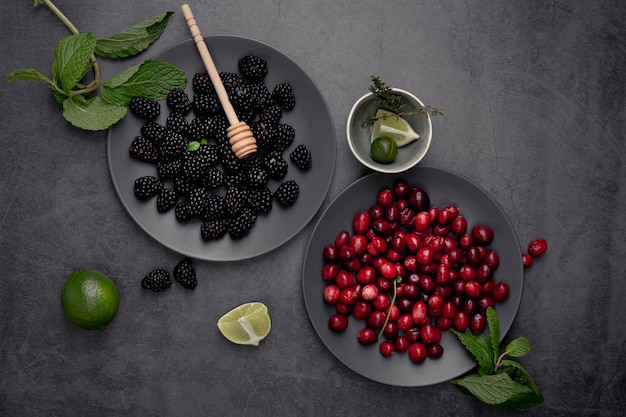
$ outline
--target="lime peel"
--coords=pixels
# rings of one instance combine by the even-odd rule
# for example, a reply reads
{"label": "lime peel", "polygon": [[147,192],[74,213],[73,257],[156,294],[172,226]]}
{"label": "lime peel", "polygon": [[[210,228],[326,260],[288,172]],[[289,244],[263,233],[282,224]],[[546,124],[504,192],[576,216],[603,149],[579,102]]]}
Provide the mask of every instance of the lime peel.
{"label": "lime peel", "polygon": [[398,147],[403,147],[419,139],[421,137],[403,117],[391,111],[380,108],[377,111],[375,116],[376,120],[372,128],[370,139],[372,143],[377,138],[381,136],[389,136],[395,141]]}

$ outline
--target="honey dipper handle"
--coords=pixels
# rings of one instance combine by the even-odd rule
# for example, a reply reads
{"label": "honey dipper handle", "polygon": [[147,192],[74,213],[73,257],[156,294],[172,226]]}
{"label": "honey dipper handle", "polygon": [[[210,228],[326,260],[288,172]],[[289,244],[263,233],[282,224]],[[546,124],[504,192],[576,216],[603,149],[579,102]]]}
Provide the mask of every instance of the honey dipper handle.
{"label": "honey dipper handle", "polygon": [[189,5],[184,3],[181,8],[191,33],[200,55],[206,68],[212,83],[217,93],[218,97],[231,126],[239,123],[239,120],[231,104],[216,67],[214,63]]}

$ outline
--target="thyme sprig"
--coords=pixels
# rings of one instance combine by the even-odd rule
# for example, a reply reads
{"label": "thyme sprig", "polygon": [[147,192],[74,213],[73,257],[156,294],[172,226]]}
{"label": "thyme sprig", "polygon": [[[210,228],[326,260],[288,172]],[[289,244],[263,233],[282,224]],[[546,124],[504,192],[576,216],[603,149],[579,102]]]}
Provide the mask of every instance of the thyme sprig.
{"label": "thyme sprig", "polygon": [[360,126],[364,128],[374,124],[376,120],[399,116],[404,118],[422,114],[428,114],[432,116],[439,115],[443,115],[443,112],[439,109],[427,105],[418,107],[415,111],[405,111],[406,104],[402,96],[393,93],[392,88],[388,86],[377,76],[371,76],[372,83],[369,87],[369,91],[374,95],[374,99],[383,107],[394,113],[397,116],[381,116],[377,117],[373,116],[368,116]]}

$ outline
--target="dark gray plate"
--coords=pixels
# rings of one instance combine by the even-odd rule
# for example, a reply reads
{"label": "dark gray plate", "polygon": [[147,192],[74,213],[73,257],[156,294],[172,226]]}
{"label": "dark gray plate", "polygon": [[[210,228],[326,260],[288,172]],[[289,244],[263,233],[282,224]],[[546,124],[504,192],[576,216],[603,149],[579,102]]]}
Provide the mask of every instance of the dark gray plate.
{"label": "dark gray plate", "polygon": [[496,281],[505,280],[510,286],[510,295],[507,301],[496,306],[500,322],[501,338],[505,336],[514,321],[521,299],[523,280],[523,268],[519,243],[515,231],[503,210],[483,189],[469,180],[447,170],[426,166],[419,166],[401,174],[372,173],[358,180],[341,193],[322,214],[311,236],[305,258],[303,276],[303,289],[305,304],[313,326],[326,347],[345,365],[362,376],[389,385],[415,387],[437,384],[459,376],[472,369],[476,364],[451,331],[443,332],[442,345],[444,349],[444,355],[437,360],[429,359],[419,365],[411,363],[407,353],[395,354],[386,359],[379,353],[378,345],[362,346],[357,342],[357,332],[364,327],[363,322],[350,318],[348,329],[340,334],[330,330],[327,324],[330,316],[335,312],[334,307],[326,304],[322,297],[325,281],[320,277],[323,265],[322,252],[325,245],[333,242],[337,234],[343,230],[351,231],[352,218],[359,210],[368,210],[375,202],[378,191],[385,187],[392,187],[396,180],[404,178],[410,185],[423,188],[428,192],[432,204],[440,208],[453,204],[459,207],[461,212],[468,220],[468,227],[478,224],[488,225],[494,230],[495,238],[491,246],[500,254],[500,264],[495,273]]}
{"label": "dark gray plate", "polygon": [[[182,254],[199,259],[214,261],[229,261],[246,259],[266,253],[287,242],[309,223],[321,206],[328,191],[334,170],[336,151],[336,139],[330,112],[322,95],[308,75],[294,62],[281,52],[261,42],[237,36],[210,36],[205,39],[218,71],[238,72],[237,61],[246,54],[254,54],[268,61],[269,73],[265,80],[270,89],[280,82],[288,82],[292,85],[297,102],[294,110],[284,113],[282,121],[293,126],[296,132],[296,138],[287,153],[300,144],[306,144],[313,156],[313,168],[308,171],[301,171],[291,164],[286,179],[294,179],[300,186],[300,197],[294,206],[284,209],[276,203],[270,213],[260,216],[251,232],[241,240],[235,241],[228,237],[212,242],[204,242],[200,235],[200,223],[181,224],[176,220],[173,211],[162,215],[157,211],[155,199],[142,203],[133,194],[134,179],[144,175],[156,175],[156,170],[153,165],[132,159],[129,155],[128,149],[134,137],[140,134],[141,120],[130,114],[110,129],[108,136],[108,149],[109,165],[113,183],[124,206],[139,226],[160,243]],[[196,72],[206,72],[193,40],[189,40],[168,49],[155,57],[178,66],[186,72],[189,80],[186,92],[192,97],[191,80]],[[169,110],[163,101],[161,115],[157,121],[163,125]],[[273,192],[278,186],[278,182],[273,181],[268,185]]]}

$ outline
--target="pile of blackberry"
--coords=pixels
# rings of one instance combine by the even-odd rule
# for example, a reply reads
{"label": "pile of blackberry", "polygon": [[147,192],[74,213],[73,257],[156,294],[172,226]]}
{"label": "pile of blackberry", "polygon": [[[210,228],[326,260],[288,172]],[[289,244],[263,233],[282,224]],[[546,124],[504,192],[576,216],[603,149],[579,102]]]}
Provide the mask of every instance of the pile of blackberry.
{"label": "pile of blackberry", "polygon": [[144,122],[140,134],[134,138],[129,149],[130,155],[137,160],[155,165],[156,175],[143,176],[135,180],[134,190],[137,198],[146,201],[156,198],[158,212],[172,212],[181,223],[198,222],[201,235],[205,241],[220,239],[227,234],[236,239],[244,237],[253,227],[259,216],[270,212],[275,202],[284,207],[295,205],[300,192],[299,185],[288,176],[291,165],[297,170],[308,171],[312,166],[311,151],[303,144],[297,144],[295,129],[283,121],[283,113],[291,111],[297,104],[291,84],[283,82],[270,88],[264,81],[268,71],[267,61],[253,55],[246,55],[237,62],[238,72],[221,72],[220,76],[233,107],[239,118],[250,126],[257,141],[258,152],[241,160],[232,152],[227,135],[228,121],[221,106],[216,92],[207,73],[196,73],[192,80],[193,97],[181,90],[175,89],[168,94],[166,103],[169,113],[165,123],[158,123],[155,118],[160,114],[161,103],[147,99],[135,100],[136,104],[129,109]]}

